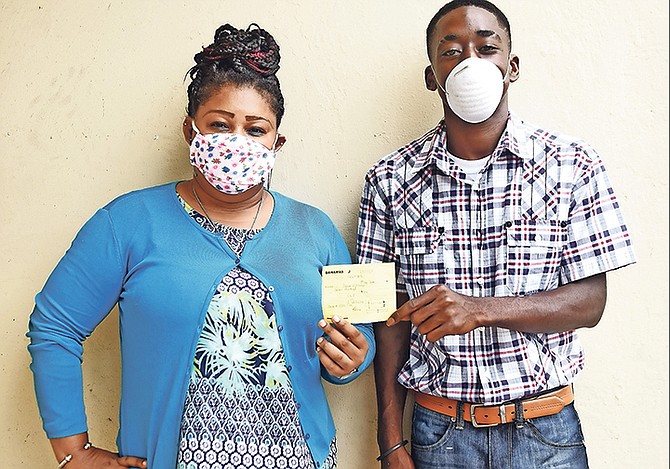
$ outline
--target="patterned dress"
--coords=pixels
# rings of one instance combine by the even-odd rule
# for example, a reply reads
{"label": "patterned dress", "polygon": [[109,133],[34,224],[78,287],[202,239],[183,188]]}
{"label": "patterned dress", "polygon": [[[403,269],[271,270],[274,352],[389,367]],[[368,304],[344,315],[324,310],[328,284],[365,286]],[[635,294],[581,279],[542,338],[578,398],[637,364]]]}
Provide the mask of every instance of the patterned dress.
{"label": "patterned dress", "polygon": [[[182,419],[177,469],[250,469],[283,468],[316,469],[304,436],[277,329],[272,300],[267,288],[259,279],[237,266],[222,279],[210,302],[201,334],[197,344]],[[219,234],[239,257],[244,248],[247,234],[254,235],[260,230],[249,231],[210,222],[180,198],[182,204],[192,218],[205,229]],[[328,460],[319,469],[336,468],[336,440],[332,439]]]}

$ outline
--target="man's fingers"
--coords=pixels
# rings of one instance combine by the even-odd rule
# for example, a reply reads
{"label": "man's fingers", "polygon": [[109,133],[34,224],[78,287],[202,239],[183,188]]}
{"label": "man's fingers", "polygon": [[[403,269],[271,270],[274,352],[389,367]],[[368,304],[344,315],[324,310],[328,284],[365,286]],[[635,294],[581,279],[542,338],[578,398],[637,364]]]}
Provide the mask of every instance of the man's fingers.
{"label": "man's fingers", "polygon": [[401,321],[410,321],[410,315],[416,311],[416,309],[420,307],[420,299],[424,296],[422,295],[406,302],[399,308],[387,319],[386,324],[387,326],[391,326]]}
{"label": "man's fingers", "polygon": [[387,319],[386,324],[388,326],[392,326],[400,321],[409,321],[411,320],[410,316],[418,310],[433,302],[440,290],[434,286],[431,289],[420,295],[406,302],[399,308]]}

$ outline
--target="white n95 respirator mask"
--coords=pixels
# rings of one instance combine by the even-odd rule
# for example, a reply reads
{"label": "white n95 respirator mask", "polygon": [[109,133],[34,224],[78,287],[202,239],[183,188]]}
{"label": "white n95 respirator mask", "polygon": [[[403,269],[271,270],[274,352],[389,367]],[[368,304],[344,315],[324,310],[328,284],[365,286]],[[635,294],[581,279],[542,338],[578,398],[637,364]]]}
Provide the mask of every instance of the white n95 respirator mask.
{"label": "white n95 respirator mask", "polygon": [[445,81],[444,87],[440,86],[444,93],[449,107],[459,118],[466,122],[476,124],[484,121],[491,117],[499,105],[503,95],[504,87],[504,82],[507,77],[508,70],[504,76],[498,67],[491,61],[475,57],[469,57],[461,62],[450,72]]}

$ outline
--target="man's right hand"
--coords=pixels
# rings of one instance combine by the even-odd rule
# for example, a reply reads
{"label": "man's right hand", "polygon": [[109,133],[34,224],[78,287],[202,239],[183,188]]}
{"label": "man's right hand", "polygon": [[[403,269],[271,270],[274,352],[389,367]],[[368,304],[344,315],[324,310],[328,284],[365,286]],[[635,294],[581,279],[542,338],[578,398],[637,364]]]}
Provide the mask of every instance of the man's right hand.
{"label": "man's right hand", "polygon": [[381,462],[381,469],[414,469],[414,465],[411,457],[405,447],[402,447],[385,457]]}

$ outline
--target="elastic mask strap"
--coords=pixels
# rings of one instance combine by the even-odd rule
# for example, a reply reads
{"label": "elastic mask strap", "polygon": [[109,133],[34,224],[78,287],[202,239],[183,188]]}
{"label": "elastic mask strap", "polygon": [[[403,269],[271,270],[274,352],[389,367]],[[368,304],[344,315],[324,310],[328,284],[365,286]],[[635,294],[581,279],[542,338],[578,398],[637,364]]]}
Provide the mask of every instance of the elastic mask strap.
{"label": "elastic mask strap", "polygon": [[432,62],[430,65],[432,72],[433,70],[434,77],[436,81],[437,86],[442,90],[445,94],[446,96],[446,91],[444,87],[440,84],[438,80],[437,75],[434,68]]}
{"label": "elastic mask strap", "polygon": [[506,71],[503,77],[503,82],[505,82],[509,75],[511,69],[509,61],[509,58],[508,60],[506,70]]}
{"label": "elastic mask strap", "polygon": [[275,137],[271,150],[275,152],[277,152],[276,146],[278,139],[279,134],[277,129]]}
{"label": "elastic mask strap", "polygon": [[201,134],[201,133],[197,127],[195,123],[195,121],[196,120],[192,119],[192,127],[195,132],[199,134]]}

